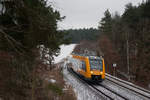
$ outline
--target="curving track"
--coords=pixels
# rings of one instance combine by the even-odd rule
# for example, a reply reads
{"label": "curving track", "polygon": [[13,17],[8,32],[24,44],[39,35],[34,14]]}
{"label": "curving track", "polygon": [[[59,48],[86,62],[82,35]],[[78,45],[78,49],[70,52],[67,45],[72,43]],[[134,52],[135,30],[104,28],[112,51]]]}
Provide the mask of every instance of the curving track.
{"label": "curving track", "polygon": [[108,82],[113,84],[117,86],[125,89],[129,91],[130,92],[131,92],[136,95],[142,98],[144,99],[142,100],[150,100],[150,91],[147,90],[143,88],[137,86],[133,84],[123,80],[119,79],[108,74],[106,74],[106,79]]}
{"label": "curving track", "polygon": [[[97,96],[98,94],[100,98],[102,97],[102,99],[107,100],[115,100],[113,98],[107,95],[100,90],[96,88],[96,87],[91,84],[86,82],[86,81],[81,78],[82,77],[77,74],[71,69],[67,67],[67,69],[72,75],[83,83],[96,92]],[[101,95],[101,94],[105,96],[103,97]]]}
{"label": "curving track", "polygon": [[84,83],[89,87],[93,89],[97,92],[98,95],[102,96],[103,95],[104,96],[103,99],[108,100],[127,100],[129,99],[125,97],[116,92],[105,86],[99,83],[96,83],[95,85],[95,83],[84,80],[81,76],[76,73],[71,69],[68,68],[68,71],[71,73],[82,82]]}

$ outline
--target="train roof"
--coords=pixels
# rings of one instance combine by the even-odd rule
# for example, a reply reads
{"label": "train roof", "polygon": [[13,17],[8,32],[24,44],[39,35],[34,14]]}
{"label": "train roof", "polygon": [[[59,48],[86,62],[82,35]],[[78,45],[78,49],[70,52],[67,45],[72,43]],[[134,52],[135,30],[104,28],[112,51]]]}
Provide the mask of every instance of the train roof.
{"label": "train roof", "polygon": [[71,55],[79,56],[86,57],[90,59],[103,59],[103,57],[102,56],[98,57],[99,56],[88,55],[80,54],[76,54],[72,53]]}
{"label": "train roof", "polygon": [[90,59],[102,59],[102,57],[94,56],[86,56]]}

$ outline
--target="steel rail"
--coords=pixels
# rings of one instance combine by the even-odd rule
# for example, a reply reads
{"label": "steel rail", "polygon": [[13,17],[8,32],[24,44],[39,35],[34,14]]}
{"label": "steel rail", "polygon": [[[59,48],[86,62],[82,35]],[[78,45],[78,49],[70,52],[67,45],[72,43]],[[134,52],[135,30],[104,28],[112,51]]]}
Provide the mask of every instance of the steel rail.
{"label": "steel rail", "polygon": [[[99,89],[93,85],[94,83],[87,81],[82,78],[81,77],[81,76],[72,70],[73,69],[67,68],[70,73],[74,74],[74,76],[78,78],[80,81],[84,81],[84,83],[86,83],[96,90],[97,91],[99,92],[111,100],[114,100],[114,98],[113,98],[109,95],[106,94]],[[100,84],[97,84],[100,86],[104,88],[114,94],[124,99],[124,100],[128,100],[128,99],[124,97],[116,92],[115,92],[112,90]]]}
{"label": "steel rail", "polygon": [[105,86],[101,84],[98,84],[101,86],[105,88],[113,93],[117,95],[125,100],[129,100],[129,99],[116,92]]}
{"label": "steel rail", "polygon": [[[97,85],[102,87],[108,90],[116,95],[117,95],[125,100],[129,100],[129,99],[125,97],[114,91],[104,85],[100,83],[97,83]],[[91,82],[91,84],[94,84],[94,82]]]}
{"label": "steel rail", "polygon": [[84,83],[87,83],[85,84],[89,85],[94,89],[102,94],[106,97],[110,99],[110,100],[114,100],[112,97],[104,93],[92,85],[91,85],[88,83],[86,82],[88,81],[83,80],[80,75],[75,72],[71,69],[67,67],[67,70],[72,74],[79,80]]}
{"label": "steel rail", "polygon": [[[149,99],[150,100],[150,96],[146,95],[143,93],[141,93],[137,91],[126,86],[122,85],[123,84],[131,86],[132,87],[138,90],[145,92],[145,93],[150,94],[150,92],[147,91],[149,90],[145,90],[139,87],[137,87],[128,83],[113,77],[109,75],[105,75],[108,76],[106,77],[107,80],[116,84],[119,86],[120,86],[134,92],[141,95],[142,96]],[[107,78],[107,77],[114,79],[112,80]],[[119,81],[117,82],[114,82],[116,81],[112,81],[114,80]],[[120,82],[121,83],[123,83],[121,84],[118,83],[118,82]]]}

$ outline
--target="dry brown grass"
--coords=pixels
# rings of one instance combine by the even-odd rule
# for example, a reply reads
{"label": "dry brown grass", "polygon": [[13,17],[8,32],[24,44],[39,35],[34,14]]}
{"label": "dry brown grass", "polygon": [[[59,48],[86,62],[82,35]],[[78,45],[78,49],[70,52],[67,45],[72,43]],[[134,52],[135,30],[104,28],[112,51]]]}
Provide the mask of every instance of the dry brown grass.
{"label": "dry brown grass", "polygon": [[[61,69],[61,68],[56,67],[54,68],[53,69],[49,71],[45,71],[43,75],[43,79],[45,80],[44,83],[44,87],[48,96],[50,100],[76,100],[76,97],[74,92],[73,91],[72,87],[64,83],[66,82],[63,80],[63,75]],[[56,80],[56,83],[54,83],[50,82],[50,79],[52,79]]]}

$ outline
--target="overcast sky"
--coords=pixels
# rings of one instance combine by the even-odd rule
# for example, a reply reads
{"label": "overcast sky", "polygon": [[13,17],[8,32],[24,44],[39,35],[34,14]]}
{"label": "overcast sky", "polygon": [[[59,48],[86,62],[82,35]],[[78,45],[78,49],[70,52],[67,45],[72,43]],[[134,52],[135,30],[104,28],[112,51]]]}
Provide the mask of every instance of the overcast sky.
{"label": "overcast sky", "polygon": [[137,5],[143,1],[141,0],[48,0],[51,2],[55,9],[56,9],[60,12],[62,16],[66,16],[65,20],[59,23],[58,27],[60,28],[58,29],[67,29],[74,28],[72,29],[79,28],[88,28],[92,27],[96,28],[98,27],[98,23],[103,16],[104,13],[106,9],[109,9],[111,13],[119,12],[119,14],[122,14],[124,10],[126,4],[131,3],[134,5]]}

